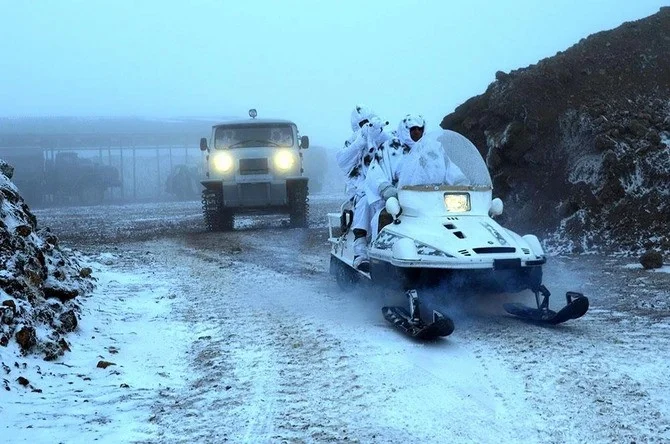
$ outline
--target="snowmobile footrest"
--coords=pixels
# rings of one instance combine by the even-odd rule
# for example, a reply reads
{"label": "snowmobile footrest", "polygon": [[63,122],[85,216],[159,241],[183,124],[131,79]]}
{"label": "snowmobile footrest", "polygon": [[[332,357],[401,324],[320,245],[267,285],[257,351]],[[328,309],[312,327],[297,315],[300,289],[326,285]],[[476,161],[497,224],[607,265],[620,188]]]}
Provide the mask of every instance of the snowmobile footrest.
{"label": "snowmobile footrest", "polygon": [[452,320],[444,315],[436,311],[433,312],[433,320],[430,324],[422,321],[413,321],[409,312],[400,307],[391,306],[393,307],[383,307],[382,311],[384,318],[395,326],[399,330],[403,333],[413,338],[424,340],[429,340],[450,335],[454,330],[454,324]]}

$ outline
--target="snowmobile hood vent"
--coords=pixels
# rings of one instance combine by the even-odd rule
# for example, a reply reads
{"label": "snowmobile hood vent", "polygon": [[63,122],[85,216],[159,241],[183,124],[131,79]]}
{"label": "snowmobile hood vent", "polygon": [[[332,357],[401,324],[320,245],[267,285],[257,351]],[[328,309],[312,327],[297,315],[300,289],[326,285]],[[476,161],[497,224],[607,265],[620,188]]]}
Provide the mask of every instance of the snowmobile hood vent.
{"label": "snowmobile hood vent", "polygon": [[462,255],[467,256],[471,256],[471,253],[466,249],[461,250],[457,251]]}
{"label": "snowmobile hood vent", "polygon": [[477,248],[473,248],[473,251],[477,254],[488,254],[509,253],[515,253],[517,248],[511,247],[479,247]]}
{"label": "snowmobile hood vent", "polygon": [[527,255],[530,254],[530,250],[526,248],[522,248],[523,253]]}

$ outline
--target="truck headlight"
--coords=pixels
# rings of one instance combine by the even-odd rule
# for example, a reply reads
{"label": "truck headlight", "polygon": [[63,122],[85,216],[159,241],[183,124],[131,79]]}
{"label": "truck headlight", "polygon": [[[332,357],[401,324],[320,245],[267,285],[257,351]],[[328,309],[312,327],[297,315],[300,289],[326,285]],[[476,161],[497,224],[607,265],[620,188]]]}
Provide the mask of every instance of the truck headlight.
{"label": "truck headlight", "polygon": [[228,153],[224,152],[219,152],[214,155],[213,159],[213,163],[214,167],[217,171],[225,173],[231,170],[233,166],[233,160],[232,156]]}
{"label": "truck headlight", "polygon": [[274,157],[274,163],[277,168],[284,171],[288,170],[294,165],[295,161],[295,156],[289,151],[285,150],[281,150],[276,153]]}
{"label": "truck headlight", "polygon": [[471,207],[470,202],[470,197],[468,193],[444,193],[444,200],[447,211],[452,212],[465,212],[470,211]]}

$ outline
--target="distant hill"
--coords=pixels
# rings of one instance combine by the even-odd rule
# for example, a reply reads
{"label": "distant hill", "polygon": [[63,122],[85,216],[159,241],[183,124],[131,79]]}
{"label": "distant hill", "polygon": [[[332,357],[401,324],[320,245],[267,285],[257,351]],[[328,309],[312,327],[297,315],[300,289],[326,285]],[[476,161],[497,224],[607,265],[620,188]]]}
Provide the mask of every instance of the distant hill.
{"label": "distant hill", "polygon": [[533,65],[507,73],[497,72],[495,80],[482,95],[471,98],[442,120],[441,127],[463,133],[478,146],[494,178],[494,194],[504,199],[506,206],[505,222],[522,231],[543,230],[545,235],[552,234],[557,244],[572,251],[597,248],[640,249],[652,247],[670,251],[670,92],[670,7],[662,7],[658,13],[641,20],[625,23],[615,29],[591,35],[568,49]]}

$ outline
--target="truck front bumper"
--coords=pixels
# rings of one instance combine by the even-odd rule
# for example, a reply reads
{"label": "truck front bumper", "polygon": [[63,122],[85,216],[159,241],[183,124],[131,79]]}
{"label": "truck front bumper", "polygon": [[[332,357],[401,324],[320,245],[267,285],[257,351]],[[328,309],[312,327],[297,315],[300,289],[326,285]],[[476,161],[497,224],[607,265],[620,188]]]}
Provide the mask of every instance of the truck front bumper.
{"label": "truck front bumper", "polygon": [[208,180],[203,182],[203,185],[208,188],[220,188],[222,192],[223,202],[223,207],[237,210],[250,209],[261,209],[268,208],[287,209],[289,205],[289,195],[288,190],[291,185],[300,182],[307,182],[308,179],[304,177],[288,178],[284,180],[270,180],[256,181],[242,180],[234,182],[226,182],[219,180]]}
{"label": "truck front bumper", "polygon": [[288,203],[286,185],[285,181],[277,182],[264,182],[223,184],[223,206],[229,208],[252,207],[263,207],[286,206]]}

